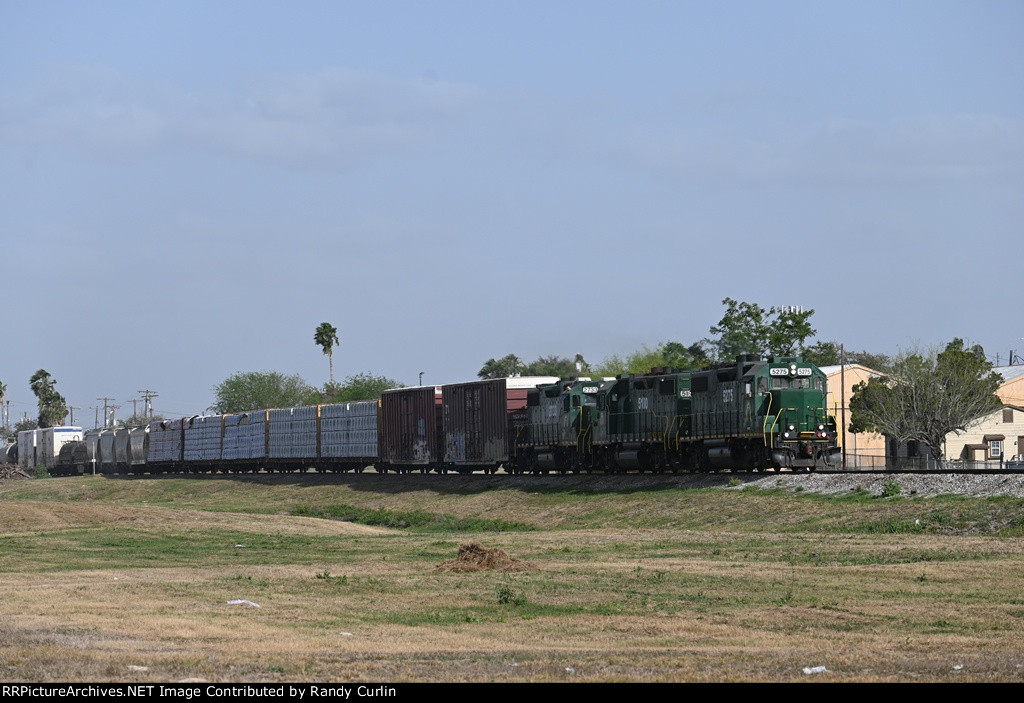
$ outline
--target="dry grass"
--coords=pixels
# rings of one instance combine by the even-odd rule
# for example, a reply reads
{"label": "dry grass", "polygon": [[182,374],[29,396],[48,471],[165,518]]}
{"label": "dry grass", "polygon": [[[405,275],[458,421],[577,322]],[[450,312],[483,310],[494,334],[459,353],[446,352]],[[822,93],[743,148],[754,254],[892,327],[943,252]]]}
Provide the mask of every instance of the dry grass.
{"label": "dry grass", "polygon": [[535,570],[535,566],[529,563],[509,556],[504,550],[497,548],[487,548],[477,542],[460,545],[457,558],[445,561],[437,565],[436,570],[444,572],[500,571],[508,573]]}
{"label": "dry grass", "polygon": [[[982,536],[853,534],[791,530],[784,534],[752,529],[756,515],[769,520],[758,496],[729,493],[731,514],[698,531],[689,526],[648,526],[643,504],[665,499],[636,492],[622,502],[629,517],[605,512],[613,497],[599,496],[587,511],[567,496],[528,494],[499,508],[522,520],[535,521],[532,504],[550,521],[560,508],[601,527],[468,535],[420,534],[296,516],[207,510],[193,483],[167,505],[139,504],[156,498],[132,483],[132,499],[45,500],[48,487],[65,498],[77,482],[98,495],[108,490],[101,479],[75,479],[0,490],[5,509],[0,514],[0,679],[7,681],[327,681],[1023,681],[1024,647],[1018,632],[1024,620],[1024,539]],[[422,510],[422,491],[376,493],[362,488],[361,506]],[[226,505],[244,505],[252,486],[227,483],[237,495],[215,497]],[[689,506],[705,513],[722,504],[685,496]],[[445,561],[498,569],[438,570]],[[859,506],[824,504],[816,509],[833,515]],[[501,569],[519,561],[536,568],[515,573]],[[825,665],[827,673],[806,675],[803,668]],[[805,500],[794,509],[802,516],[814,506]],[[460,507],[452,496],[444,496],[445,510]],[[234,599],[250,600],[261,607],[227,604]],[[293,485],[282,490],[286,497],[306,490]]]}

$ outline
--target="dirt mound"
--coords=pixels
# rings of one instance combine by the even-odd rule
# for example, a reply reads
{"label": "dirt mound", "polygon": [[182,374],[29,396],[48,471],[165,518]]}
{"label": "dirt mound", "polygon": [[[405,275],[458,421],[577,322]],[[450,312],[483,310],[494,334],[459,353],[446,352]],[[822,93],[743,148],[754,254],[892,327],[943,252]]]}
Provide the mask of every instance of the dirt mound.
{"label": "dirt mound", "polygon": [[506,572],[512,572],[534,570],[535,566],[527,562],[510,557],[507,553],[498,548],[487,548],[477,543],[460,545],[457,558],[443,562],[436,567],[438,571],[449,572],[472,572],[484,570],[496,570]]}
{"label": "dirt mound", "polygon": [[12,479],[31,478],[31,476],[24,471],[17,465],[4,463],[0,463],[0,480]]}

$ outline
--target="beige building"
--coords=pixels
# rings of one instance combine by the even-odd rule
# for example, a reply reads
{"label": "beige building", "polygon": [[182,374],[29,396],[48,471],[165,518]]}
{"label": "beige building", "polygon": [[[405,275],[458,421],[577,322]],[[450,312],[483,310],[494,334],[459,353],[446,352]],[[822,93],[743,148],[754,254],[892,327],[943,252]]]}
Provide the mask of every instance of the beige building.
{"label": "beige building", "polygon": [[964,432],[958,434],[950,433],[946,436],[944,453],[947,459],[970,461],[991,461],[1008,460],[1024,455],[1024,407],[1005,405],[1000,409],[983,417]]}
{"label": "beige building", "polygon": [[[946,460],[1005,462],[1016,457],[1024,457],[1024,365],[993,368],[1005,379],[995,393],[1005,405],[971,424],[966,432],[948,434],[945,439],[943,452]],[[855,434],[847,432],[847,453],[856,457],[852,465],[868,465],[874,463],[884,467],[887,453],[891,455],[890,461],[916,460],[930,453],[917,442],[888,444],[884,436],[876,434]],[[850,419],[848,407],[854,385],[880,374],[861,365],[847,365],[845,372],[845,392],[840,379],[841,366],[821,367],[828,376],[830,409],[840,422],[839,410],[842,406],[842,395],[844,391],[848,426]]]}
{"label": "beige building", "polygon": [[992,369],[1003,377],[1003,383],[996,392],[997,395],[1004,404],[1020,407],[1024,407],[1024,365],[1017,364],[1012,366],[996,367]]}
{"label": "beige building", "polygon": [[834,415],[838,426],[843,425],[843,410],[845,406],[845,427],[841,430],[839,440],[841,445],[845,444],[848,464],[852,462],[858,464],[884,463],[886,451],[886,440],[882,435],[875,433],[852,433],[847,429],[851,420],[849,402],[856,384],[868,381],[871,377],[881,375],[870,368],[857,364],[848,364],[844,367],[838,365],[820,367],[827,376],[828,392],[827,404],[828,411]]}

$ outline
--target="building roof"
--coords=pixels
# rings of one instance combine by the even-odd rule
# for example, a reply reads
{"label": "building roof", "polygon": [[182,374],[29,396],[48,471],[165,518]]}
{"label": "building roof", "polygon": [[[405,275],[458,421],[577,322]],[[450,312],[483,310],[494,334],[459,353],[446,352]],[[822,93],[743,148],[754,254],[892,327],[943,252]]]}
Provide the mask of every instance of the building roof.
{"label": "building roof", "polygon": [[993,367],[992,370],[998,373],[1002,376],[1004,384],[1008,382],[1024,376],[1024,363],[1011,366],[1005,366]]}
{"label": "building roof", "polygon": [[[856,369],[867,371],[870,375],[883,375],[879,372],[860,364],[845,364],[847,370]],[[840,372],[842,368],[842,365],[830,365],[828,366],[822,366],[818,368],[828,376]]]}

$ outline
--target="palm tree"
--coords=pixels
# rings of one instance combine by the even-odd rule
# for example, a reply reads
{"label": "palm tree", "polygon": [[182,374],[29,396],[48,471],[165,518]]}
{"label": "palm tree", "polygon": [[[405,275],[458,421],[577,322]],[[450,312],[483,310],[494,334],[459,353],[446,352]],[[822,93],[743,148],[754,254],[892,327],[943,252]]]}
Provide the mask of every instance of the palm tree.
{"label": "palm tree", "polygon": [[30,387],[33,393],[39,398],[52,389],[54,385],[50,374],[43,369],[38,369],[30,378]]}
{"label": "palm tree", "polygon": [[40,369],[30,377],[30,387],[38,400],[39,412],[39,427],[45,428],[54,426],[63,421],[68,412],[65,398],[55,390],[55,382],[51,375],[44,369]]}
{"label": "palm tree", "polygon": [[333,371],[333,348],[340,343],[336,328],[327,322],[322,322],[316,329],[314,336],[314,342],[323,349],[323,353],[328,356],[329,360],[330,376],[330,383],[334,384]]}

